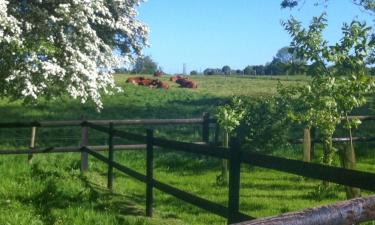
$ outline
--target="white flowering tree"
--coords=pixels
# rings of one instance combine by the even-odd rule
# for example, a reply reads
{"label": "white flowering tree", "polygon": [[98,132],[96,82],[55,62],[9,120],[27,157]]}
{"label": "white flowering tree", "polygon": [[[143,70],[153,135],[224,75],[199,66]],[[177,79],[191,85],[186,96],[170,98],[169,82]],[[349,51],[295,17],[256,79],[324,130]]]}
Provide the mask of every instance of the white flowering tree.
{"label": "white flowering tree", "polygon": [[89,100],[93,101],[98,109],[102,108],[101,95],[111,93],[116,89],[111,70],[118,65],[131,62],[136,56],[140,54],[142,49],[147,43],[148,28],[136,18],[137,14],[136,8],[142,0],[20,0],[14,1],[0,0],[0,96],[31,101],[37,100],[40,96],[55,97],[67,93],[73,98],[78,99],[83,103]]}

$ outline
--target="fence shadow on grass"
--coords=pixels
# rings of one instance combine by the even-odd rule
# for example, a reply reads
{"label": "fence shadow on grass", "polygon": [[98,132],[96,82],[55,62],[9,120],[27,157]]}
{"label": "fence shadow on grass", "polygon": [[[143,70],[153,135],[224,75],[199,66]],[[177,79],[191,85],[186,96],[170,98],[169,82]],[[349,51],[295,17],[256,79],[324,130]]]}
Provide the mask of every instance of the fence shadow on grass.
{"label": "fence shadow on grass", "polygon": [[138,199],[133,196],[127,196],[116,193],[112,193],[106,189],[89,181],[85,176],[76,175],[77,181],[82,183],[83,189],[74,190],[74,189],[66,191],[71,184],[67,182],[64,182],[64,176],[57,171],[45,171],[38,166],[33,166],[31,174],[34,179],[44,183],[42,190],[28,196],[26,195],[16,196],[17,201],[23,204],[32,206],[34,209],[36,214],[41,216],[41,219],[45,225],[55,225],[59,218],[56,214],[55,210],[70,208],[83,208],[87,207],[87,210],[93,210],[98,213],[107,212],[105,213],[113,214],[118,222],[122,221],[122,224],[126,224],[123,217],[126,216],[144,216],[144,211],[136,207],[136,205],[141,205],[144,201],[144,199]]}

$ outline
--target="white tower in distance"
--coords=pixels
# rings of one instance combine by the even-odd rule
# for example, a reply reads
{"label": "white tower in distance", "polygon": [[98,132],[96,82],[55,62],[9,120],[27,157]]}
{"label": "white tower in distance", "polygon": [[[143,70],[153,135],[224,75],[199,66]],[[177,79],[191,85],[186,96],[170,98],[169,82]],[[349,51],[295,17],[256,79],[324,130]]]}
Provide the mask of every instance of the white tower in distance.
{"label": "white tower in distance", "polygon": [[183,75],[187,75],[186,63],[183,63]]}

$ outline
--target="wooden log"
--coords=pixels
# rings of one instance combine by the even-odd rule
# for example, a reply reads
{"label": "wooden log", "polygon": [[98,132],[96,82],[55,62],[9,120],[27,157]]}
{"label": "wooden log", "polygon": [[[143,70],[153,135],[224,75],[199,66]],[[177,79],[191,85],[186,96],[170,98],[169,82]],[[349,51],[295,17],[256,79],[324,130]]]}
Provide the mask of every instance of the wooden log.
{"label": "wooden log", "polygon": [[281,216],[269,217],[235,224],[238,225],[304,225],[350,225],[368,221],[375,220],[375,195],[364,198],[359,198],[334,204],[305,210],[298,212],[282,214]]}
{"label": "wooden log", "polygon": [[108,189],[112,190],[113,188],[113,178],[114,180],[112,161],[113,163],[114,151],[114,145],[113,141],[114,135],[113,129],[114,131],[114,127],[113,123],[110,123],[109,128],[108,146],[109,148],[108,154],[108,158],[110,163],[108,164],[107,185]]}
{"label": "wooden log", "polygon": [[[81,147],[84,147],[88,145],[88,128],[84,123],[86,119],[86,117],[85,116],[81,116],[82,122],[83,126],[82,124],[81,133]],[[81,154],[81,173],[83,173],[87,171],[88,169],[88,153],[84,151],[82,151]]]}
{"label": "wooden log", "polygon": [[310,129],[305,127],[303,137],[303,161],[305,162],[309,162],[312,160],[310,159],[311,153],[311,140]]}
{"label": "wooden log", "polygon": [[228,215],[227,220],[228,224],[231,224],[240,221],[238,217],[239,211],[239,204],[240,182],[240,145],[237,139],[231,139],[230,151],[229,168],[229,188],[228,211]]}
{"label": "wooden log", "polygon": [[[30,148],[30,149],[34,149],[35,147],[36,131],[36,127],[32,127],[31,132]],[[32,154],[28,154],[28,163],[31,164],[32,162],[33,155]]]}
{"label": "wooden log", "polygon": [[147,132],[147,141],[146,170],[146,175],[147,179],[146,186],[146,216],[151,217],[152,217],[153,213],[153,208],[152,210],[153,204],[153,185],[154,187],[153,180],[153,138],[154,140],[153,130],[148,129]]}

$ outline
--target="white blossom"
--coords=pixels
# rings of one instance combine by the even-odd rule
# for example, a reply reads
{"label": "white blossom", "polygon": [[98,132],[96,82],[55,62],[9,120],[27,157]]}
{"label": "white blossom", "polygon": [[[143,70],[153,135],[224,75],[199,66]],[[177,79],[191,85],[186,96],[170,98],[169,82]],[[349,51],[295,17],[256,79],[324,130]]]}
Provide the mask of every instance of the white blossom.
{"label": "white blossom", "polygon": [[[101,93],[109,94],[118,89],[115,85],[112,74],[115,67],[121,64],[132,62],[136,56],[140,54],[143,47],[147,45],[148,27],[136,19],[137,13],[136,8],[142,0],[64,0],[12,1],[0,0],[0,95],[35,100],[44,95],[57,96],[67,92],[73,98],[80,99],[81,103],[92,100],[100,110],[102,106]],[[121,52],[121,56],[112,54],[114,51]]]}

